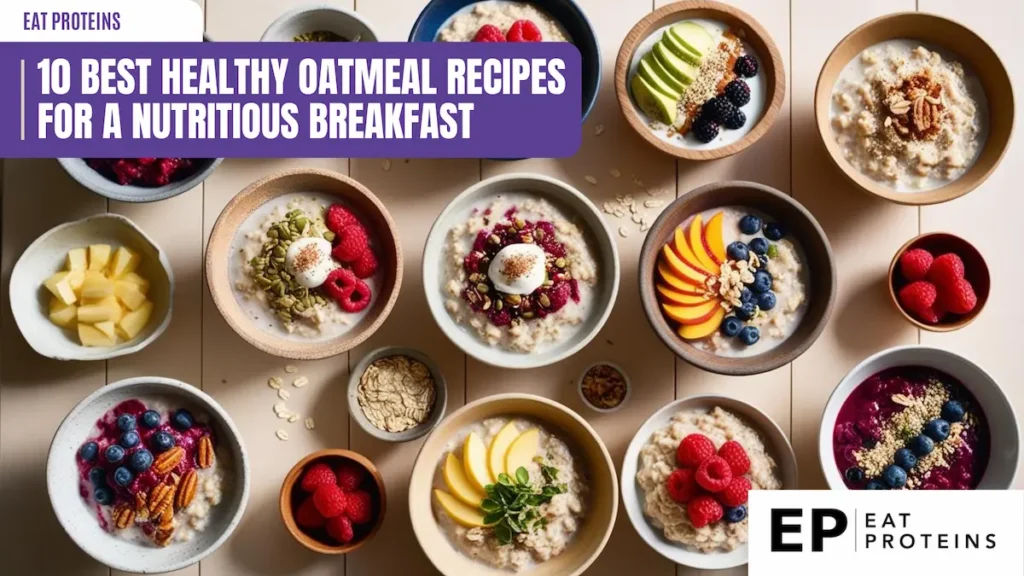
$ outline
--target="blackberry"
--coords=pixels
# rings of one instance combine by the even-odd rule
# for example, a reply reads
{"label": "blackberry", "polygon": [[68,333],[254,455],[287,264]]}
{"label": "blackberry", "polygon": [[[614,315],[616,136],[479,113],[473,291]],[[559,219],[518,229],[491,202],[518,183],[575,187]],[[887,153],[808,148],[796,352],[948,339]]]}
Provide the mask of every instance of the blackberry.
{"label": "blackberry", "polygon": [[713,120],[707,117],[701,116],[694,123],[691,130],[696,138],[703,143],[709,143],[717,137],[719,133],[719,125]]}
{"label": "blackberry", "polygon": [[702,105],[701,116],[707,117],[720,124],[724,124],[729,117],[735,110],[735,106],[725,97],[717,96],[711,98]]}
{"label": "blackberry", "polygon": [[743,79],[735,79],[728,84],[725,88],[724,93],[728,100],[738,107],[746,105],[750,100],[750,87]]}
{"label": "blackberry", "polygon": [[745,55],[738,58],[735,63],[733,71],[741,77],[750,78],[755,76],[758,71],[758,63],[755,57],[751,55]]}
{"label": "blackberry", "polygon": [[745,113],[741,110],[734,107],[731,113],[724,120],[723,124],[727,129],[735,130],[743,127],[746,121]]}

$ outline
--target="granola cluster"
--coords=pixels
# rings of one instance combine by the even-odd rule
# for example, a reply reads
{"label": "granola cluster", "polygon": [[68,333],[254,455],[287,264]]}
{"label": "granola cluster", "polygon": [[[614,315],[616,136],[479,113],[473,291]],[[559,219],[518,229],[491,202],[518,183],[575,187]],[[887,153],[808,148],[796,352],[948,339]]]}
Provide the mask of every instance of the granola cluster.
{"label": "granola cluster", "polygon": [[710,278],[705,282],[708,289],[707,296],[721,296],[720,306],[728,313],[742,305],[741,297],[743,288],[754,282],[754,272],[761,267],[761,261],[755,253],[750,252],[748,260],[744,261],[729,260],[723,263],[718,276]]}

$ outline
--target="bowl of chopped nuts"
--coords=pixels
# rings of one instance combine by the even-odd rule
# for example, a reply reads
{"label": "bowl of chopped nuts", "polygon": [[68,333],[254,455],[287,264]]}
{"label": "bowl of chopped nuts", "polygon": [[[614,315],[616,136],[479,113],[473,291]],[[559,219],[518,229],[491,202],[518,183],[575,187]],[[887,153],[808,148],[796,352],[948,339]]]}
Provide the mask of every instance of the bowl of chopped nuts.
{"label": "bowl of chopped nuts", "polygon": [[584,404],[595,411],[603,413],[609,413],[617,411],[625,405],[631,394],[631,383],[625,372],[617,365],[607,362],[597,362],[588,367],[581,375],[578,381],[577,390]]}
{"label": "bowl of chopped nuts", "polygon": [[315,6],[301,6],[283,14],[268,27],[261,38],[262,42],[376,42],[379,36],[370,23],[356,12],[328,5],[317,5]]}
{"label": "bowl of chopped nuts", "polygon": [[385,347],[371,351],[363,357],[351,372],[348,388],[349,411],[352,418],[369,435],[387,442],[405,442],[419,438],[428,433],[439,423],[444,415],[447,399],[445,380],[437,365],[426,355],[413,349],[398,347]]}

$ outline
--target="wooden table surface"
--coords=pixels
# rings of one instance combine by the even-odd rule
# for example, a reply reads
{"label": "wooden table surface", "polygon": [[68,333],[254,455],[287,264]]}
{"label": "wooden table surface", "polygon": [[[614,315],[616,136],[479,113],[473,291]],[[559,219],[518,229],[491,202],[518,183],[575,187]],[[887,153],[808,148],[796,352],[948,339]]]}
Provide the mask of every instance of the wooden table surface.
{"label": "wooden table surface", "polygon": [[[204,562],[179,572],[187,576],[433,574],[408,525],[406,482],[420,442],[396,445],[375,441],[349,422],[344,395],[349,368],[368,350],[384,345],[411,345],[437,360],[449,385],[449,410],[490,394],[513,390],[543,394],[582,412],[599,431],[618,464],[633,433],[649,415],[672,399],[703,392],[725,393],[751,402],[771,415],[789,435],[797,452],[803,488],[824,488],[816,451],[820,415],[829,393],[847,371],[865,356],[894,345],[920,343],[952,348],[978,362],[1002,382],[1020,414],[1024,412],[1024,387],[1017,385],[1012,365],[1020,351],[1019,325],[1024,319],[1016,288],[1024,279],[1015,263],[1024,203],[1013,174],[1024,161],[1024,144],[1018,134],[1000,168],[978,191],[948,204],[921,208],[896,206],[854,189],[831,164],[813,126],[812,99],[819,67],[837,42],[860,23],[888,12],[921,10],[957,19],[991,42],[1014,78],[1024,77],[1018,42],[1024,31],[1024,7],[1015,0],[729,0],[758,19],[774,38],[785,60],[788,95],[776,124],[759,143],[737,156],[705,163],[677,162],[645,144],[623,121],[610,80],[619,45],[630,27],[664,0],[578,0],[597,30],[603,54],[604,80],[598,103],[584,127],[583,147],[572,159],[499,162],[473,160],[333,159],[227,160],[202,186],[167,201],[141,206],[108,201],[76,185],[51,158],[3,162],[2,259],[4,296],[0,376],[0,556],[12,575],[99,576],[111,572],[79,551],[55,521],[45,490],[45,459],[49,441],[64,415],[89,392],[122,378],[145,375],[171,376],[201,387],[227,409],[242,432],[252,460],[252,490],[246,514],[233,537]],[[420,280],[421,248],[433,219],[454,195],[482,178],[509,171],[537,172],[559,178],[586,192],[598,204],[636,191],[632,176],[669,197],[717,180],[745,178],[791,193],[814,213],[832,241],[839,273],[838,301],[831,322],[815,345],[793,364],[759,376],[734,379],[705,373],[676,359],[655,337],[642,313],[637,292],[636,263],[642,241],[639,231],[618,239],[623,270],[618,302],[603,332],[583,351],[551,367],[521,372],[494,369],[465,356],[442,335],[428,314]],[[252,181],[273,171],[313,165],[349,174],[373,190],[389,208],[398,225],[405,250],[405,279],[398,303],[382,329],[358,349],[332,359],[298,364],[312,384],[294,393],[289,407],[317,420],[314,432],[275,419],[267,377],[283,374],[285,361],[258,352],[230,330],[209,298],[201,268],[205,239],[226,201]],[[165,335],[141,353],[106,362],[64,363],[39,358],[19,335],[5,298],[10,270],[25,246],[51,226],[105,211],[128,215],[169,252],[177,282],[174,320]],[[286,532],[278,515],[277,494],[285,473],[304,454],[323,447],[348,447],[372,458],[385,476],[390,502],[385,524],[376,539],[349,557],[322,557],[302,549]],[[966,237],[984,253],[992,269],[994,284],[986,312],[965,330],[946,334],[920,332],[901,318],[889,303],[884,280],[891,257],[903,242],[921,232],[945,230]],[[217,41],[255,41],[275,18],[304,0],[200,0],[205,9],[207,32]],[[621,509],[613,537],[588,574],[697,574],[666,561],[643,544]],[[625,368],[636,388],[628,406],[615,414],[598,415],[583,408],[570,382],[590,362],[609,359]],[[369,19],[386,40],[403,41],[425,0],[330,0]],[[290,426],[291,440],[279,442],[273,431]]]}

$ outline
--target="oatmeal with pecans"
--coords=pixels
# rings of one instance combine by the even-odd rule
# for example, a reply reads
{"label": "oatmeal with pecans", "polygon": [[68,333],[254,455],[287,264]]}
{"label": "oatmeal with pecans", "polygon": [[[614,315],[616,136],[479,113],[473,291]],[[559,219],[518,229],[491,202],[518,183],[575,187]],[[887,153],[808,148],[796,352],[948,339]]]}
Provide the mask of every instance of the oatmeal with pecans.
{"label": "oatmeal with pecans", "polygon": [[930,190],[954,181],[967,171],[979,155],[984,145],[987,119],[986,98],[978,80],[966,72],[962,64],[909,40],[893,40],[869,47],[845,67],[833,89],[831,114],[833,131],[845,159],[866,176],[907,192]]}
{"label": "oatmeal with pecans", "polygon": [[[437,37],[437,41],[448,42],[493,41],[536,41],[571,42],[570,37],[563,27],[551,16],[531,3],[500,0],[488,0],[470,5],[458,12],[441,27]],[[493,32],[501,36],[501,40],[493,39],[481,40],[480,35],[489,32]],[[528,22],[527,30],[523,30],[524,24]],[[520,28],[516,37],[515,26]],[[540,37],[530,35],[531,30]]]}

